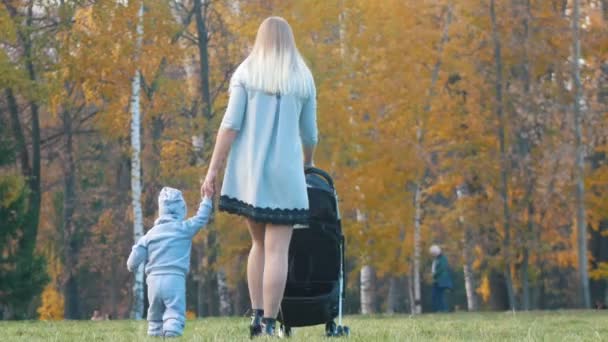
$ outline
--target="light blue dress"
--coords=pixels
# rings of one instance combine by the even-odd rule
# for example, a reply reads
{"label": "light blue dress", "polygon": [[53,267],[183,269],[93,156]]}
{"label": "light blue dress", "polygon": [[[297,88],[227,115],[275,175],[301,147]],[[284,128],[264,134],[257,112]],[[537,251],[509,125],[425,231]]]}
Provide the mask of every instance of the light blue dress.
{"label": "light blue dress", "polygon": [[230,88],[230,96],[226,112],[220,127],[238,131],[228,157],[219,204],[220,210],[250,218],[260,222],[290,225],[308,223],[308,201],[303,162],[303,146],[315,146],[318,140],[316,117],[316,91],[308,98],[303,98],[290,94],[270,94],[248,87],[243,80],[233,76]]}

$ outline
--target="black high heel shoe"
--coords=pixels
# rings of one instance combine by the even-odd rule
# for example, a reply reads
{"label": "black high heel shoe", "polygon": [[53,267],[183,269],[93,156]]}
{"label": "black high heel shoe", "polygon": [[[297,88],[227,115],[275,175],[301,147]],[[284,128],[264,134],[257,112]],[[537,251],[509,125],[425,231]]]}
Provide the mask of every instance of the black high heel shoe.
{"label": "black high heel shoe", "polygon": [[266,318],[266,317],[262,319],[263,333],[264,336],[275,337],[277,337],[276,330],[276,319],[272,318]]}
{"label": "black high heel shoe", "polygon": [[250,332],[250,338],[255,338],[253,337],[261,336],[263,333],[262,324],[263,310],[258,309],[254,309],[251,317]]}

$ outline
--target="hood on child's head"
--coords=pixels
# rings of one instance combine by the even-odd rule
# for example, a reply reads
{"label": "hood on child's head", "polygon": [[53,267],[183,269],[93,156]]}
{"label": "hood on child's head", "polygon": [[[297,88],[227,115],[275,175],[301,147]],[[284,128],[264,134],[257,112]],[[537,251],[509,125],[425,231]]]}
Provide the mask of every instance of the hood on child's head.
{"label": "hood on child's head", "polygon": [[184,220],[186,213],[186,203],[180,190],[169,187],[163,187],[158,197],[159,213],[159,217],[154,224],[158,224],[173,221],[179,221]]}

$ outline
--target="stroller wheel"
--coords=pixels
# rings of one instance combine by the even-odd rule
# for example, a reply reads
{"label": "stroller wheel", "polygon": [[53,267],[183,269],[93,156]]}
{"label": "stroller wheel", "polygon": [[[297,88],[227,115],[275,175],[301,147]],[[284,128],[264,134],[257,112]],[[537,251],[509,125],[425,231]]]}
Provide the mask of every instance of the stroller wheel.
{"label": "stroller wheel", "polygon": [[350,336],[350,328],[348,326],[344,326],[343,329],[343,335],[347,337]]}
{"label": "stroller wheel", "polygon": [[292,328],[288,326],[281,324],[279,333],[281,337],[291,337],[292,335]]}
{"label": "stroller wheel", "polygon": [[344,334],[343,327],[341,326],[337,326],[336,332],[336,336],[343,336]]}
{"label": "stroller wheel", "polygon": [[325,330],[327,338],[328,337],[332,337],[337,335],[337,327],[335,322],[333,321],[329,322],[327,322],[326,325]]}

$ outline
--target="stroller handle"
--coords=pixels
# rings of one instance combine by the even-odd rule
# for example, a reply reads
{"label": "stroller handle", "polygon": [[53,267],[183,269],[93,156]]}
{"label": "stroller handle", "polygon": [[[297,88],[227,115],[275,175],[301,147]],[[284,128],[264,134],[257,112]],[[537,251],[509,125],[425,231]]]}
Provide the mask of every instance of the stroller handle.
{"label": "stroller handle", "polygon": [[315,174],[320,176],[326,180],[329,184],[332,189],[335,189],[333,181],[330,175],[326,172],[318,168],[310,166],[304,168],[306,169],[304,170],[306,175],[311,174]]}

